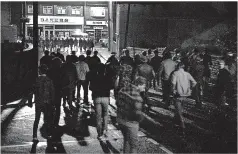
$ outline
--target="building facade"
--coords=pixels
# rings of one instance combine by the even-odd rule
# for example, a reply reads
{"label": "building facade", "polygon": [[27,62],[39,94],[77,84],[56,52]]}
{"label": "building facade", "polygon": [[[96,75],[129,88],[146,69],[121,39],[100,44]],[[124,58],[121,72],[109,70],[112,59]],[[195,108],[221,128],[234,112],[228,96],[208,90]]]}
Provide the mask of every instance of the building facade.
{"label": "building facade", "polygon": [[[96,39],[101,38],[106,36],[108,32],[107,25],[107,21],[108,19],[106,14],[107,12],[107,3],[98,2],[96,3],[89,3],[81,1],[82,2],[58,2],[60,3],[52,2],[39,2],[38,7],[38,19],[39,35],[44,38],[57,37],[69,37],[73,35],[77,35],[81,33],[88,33],[90,38]],[[32,36],[33,32],[33,3],[27,3],[26,7],[26,11],[27,17],[31,20],[26,26],[26,36]]]}

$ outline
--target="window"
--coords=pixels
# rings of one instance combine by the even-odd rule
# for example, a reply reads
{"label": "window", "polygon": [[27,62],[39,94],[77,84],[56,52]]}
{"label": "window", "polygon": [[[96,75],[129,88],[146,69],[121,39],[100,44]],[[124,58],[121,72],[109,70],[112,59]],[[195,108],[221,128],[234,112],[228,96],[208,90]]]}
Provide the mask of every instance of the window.
{"label": "window", "polygon": [[51,6],[43,6],[43,14],[52,14],[53,12],[53,7]]}
{"label": "window", "polygon": [[57,7],[57,14],[66,14],[66,7],[59,7],[61,6]]}
{"label": "window", "polygon": [[28,13],[33,13],[33,5],[28,5]]}
{"label": "window", "polygon": [[82,16],[83,14],[82,15],[83,9],[83,7],[81,6],[74,6],[76,7],[72,7],[72,14],[77,15],[78,15]]}

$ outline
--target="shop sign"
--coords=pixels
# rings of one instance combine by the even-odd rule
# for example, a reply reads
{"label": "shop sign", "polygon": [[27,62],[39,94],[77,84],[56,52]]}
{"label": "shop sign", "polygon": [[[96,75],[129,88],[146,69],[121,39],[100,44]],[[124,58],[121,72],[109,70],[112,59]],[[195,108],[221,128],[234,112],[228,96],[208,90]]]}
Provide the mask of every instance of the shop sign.
{"label": "shop sign", "polygon": [[90,13],[91,17],[105,17],[106,13],[106,11],[105,7],[90,7]]}
{"label": "shop sign", "polygon": [[107,21],[86,21],[86,25],[107,25]]}
{"label": "shop sign", "polygon": [[[65,25],[82,25],[84,22],[84,17],[74,17],[58,16],[38,16],[38,24],[51,24],[58,25],[56,24],[60,25],[64,24]],[[33,24],[33,16],[28,16],[29,20],[30,19],[29,23],[25,23],[28,24]]]}
{"label": "shop sign", "polygon": [[88,29],[92,27],[90,26],[84,26],[84,28],[88,28]]}
{"label": "shop sign", "polygon": [[103,29],[103,26],[94,26],[94,29]]}

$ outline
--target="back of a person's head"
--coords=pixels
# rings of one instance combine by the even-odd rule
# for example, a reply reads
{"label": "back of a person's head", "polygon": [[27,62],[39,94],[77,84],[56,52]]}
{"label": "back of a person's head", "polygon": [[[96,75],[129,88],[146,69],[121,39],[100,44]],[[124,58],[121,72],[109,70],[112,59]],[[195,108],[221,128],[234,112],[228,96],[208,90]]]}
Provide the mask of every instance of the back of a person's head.
{"label": "back of a person's head", "polygon": [[91,50],[87,50],[86,53],[87,56],[90,56],[91,54]]}
{"label": "back of a person's head", "polygon": [[146,50],[145,52],[144,50],[142,53],[143,56],[146,56],[147,54]]}
{"label": "back of a person's head", "polygon": [[127,49],[123,52],[125,52],[125,55],[129,56],[129,50]]}
{"label": "back of a person's head", "polygon": [[47,65],[43,64],[39,66],[39,73],[42,74],[46,74],[48,70],[48,69]]}
{"label": "back of a person's head", "polygon": [[76,51],[72,51],[71,54],[74,55],[76,54]]}
{"label": "back of a person's head", "polygon": [[157,55],[158,55],[158,49],[156,49],[155,51],[154,49],[154,54]]}
{"label": "back of a person's head", "polygon": [[49,55],[49,51],[47,50],[45,50],[44,54],[47,55]]}
{"label": "back of a person's head", "polygon": [[57,52],[60,52],[60,48],[57,48]]}
{"label": "back of a person's head", "polygon": [[84,55],[80,55],[78,58],[79,61],[84,61],[85,60],[85,56]]}
{"label": "back of a person's head", "polygon": [[98,53],[99,52],[95,50],[94,53],[94,55],[97,55]]}
{"label": "back of a person's head", "polygon": [[185,66],[183,62],[179,62],[177,65],[177,69],[182,69],[180,68],[184,69],[185,67]]}

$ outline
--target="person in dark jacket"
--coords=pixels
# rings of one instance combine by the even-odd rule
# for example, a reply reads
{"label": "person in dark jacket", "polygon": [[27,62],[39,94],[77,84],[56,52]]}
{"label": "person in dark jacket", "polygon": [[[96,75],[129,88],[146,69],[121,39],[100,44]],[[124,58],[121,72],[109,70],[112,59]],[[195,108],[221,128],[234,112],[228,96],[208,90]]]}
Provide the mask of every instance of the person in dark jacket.
{"label": "person in dark jacket", "polygon": [[[66,63],[64,63],[61,69],[62,71],[61,77],[61,81],[63,96],[67,98],[68,104],[71,109],[75,109],[74,108],[72,104],[74,91],[75,91],[77,80],[77,72],[76,67],[73,63],[72,61],[72,57],[69,55],[67,55],[66,59]],[[64,107],[66,106],[66,102],[65,100],[63,105]]]}
{"label": "person in dark jacket", "polygon": [[96,55],[98,55],[98,51],[94,51],[94,54],[91,58],[91,63],[92,61],[91,66],[91,70],[93,70],[96,66],[97,68],[97,64],[101,63],[101,61],[99,57]]}
{"label": "person in dark jacket", "polygon": [[49,55],[49,51],[47,50],[43,53],[45,54],[40,60],[40,65],[41,65],[45,64],[49,69],[51,66],[52,58],[53,57]]}
{"label": "person in dark jacket", "polygon": [[77,37],[75,37],[74,42],[74,47],[77,52],[78,50],[78,41]]}
{"label": "person in dark jacket", "polygon": [[73,47],[74,41],[72,37],[69,39],[69,43],[71,51],[73,50]]}
{"label": "person in dark jacket", "polygon": [[66,62],[65,61],[63,54],[60,53],[60,49],[58,48],[57,50],[56,57],[60,58],[62,61],[62,62]]}
{"label": "person in dark jacket", "polygon": [[80,52],[82,52],[83,42],[81,38],[80,38],[78,42],[79,42]]}
{"label": "person in dark jacket", "polygon": [[[161,64],[162,60],[162,59],[158,54],[158,50],[155,50],[154,53],[155,56],[151,59],[150,64],[153,68],[154,71],[157,77],[159,69],[159,68]],[[154,89],[156,89],[156,86],[158,86],[159,81],[155,79],[159,79],[157,78],[158,77],[154,78],[153,85]],[[157,81],[157,85],[156,84]]]}
{"label": "person in dark jacket", "polygon": [[220,60],[219,63],[220,69],[218,74],[216,83],[215,88],[215,94],[214,96],[217,103],[217,106],[220,107],[224,105],[229,105],[227,100],[231,97],[232,92],[232,88],[231,75],[227,67],[226,65],[225,67],[225,62],[224,60]]}
{"label": "person in dark jacket", "polygon": [[129,65],[133,67],[134,62],[132,57],[130,57],[130,55],[129,50],[125,50],[125,56],[122,56],[119,62],[121,64],[119,65],[125,64]]}
{"label": "person in dark jacket", "polygon": [[76,55],[76,51],[73,51],[71,52],[72,56],[71,54],[72,61],[74,64],[78,62],[78,57]]}
{"label": "person in dark jacket", "polygon": [[91,79],[90,82],[91,87],[92,91],[92,98],[94,101],[95,106],[96,110],[97,131],[98,135],[98,139],[102,139],[102,138],[107,136],[107,132],[108,114],[108,106],[110,102],[110,85],[108,84],[109,80],[111,80],[112,77],[109,74],[104,64],[100,63],[96,69],[93,73],[94,78]]}
{"label": "person in dark jacket", "polygon": [[61,78],[60,80],[61,72],[61,68],[62,60],[60,58],[56,57],[54,58],[53,58],[52,62],[52,66],[49,70],[47,74],[49,77],[53,82],[54,87],[55,91],[54,100],[55,111],[54,120],[54,127],[58,127],[58,125],[60,117],[61,98]]}

